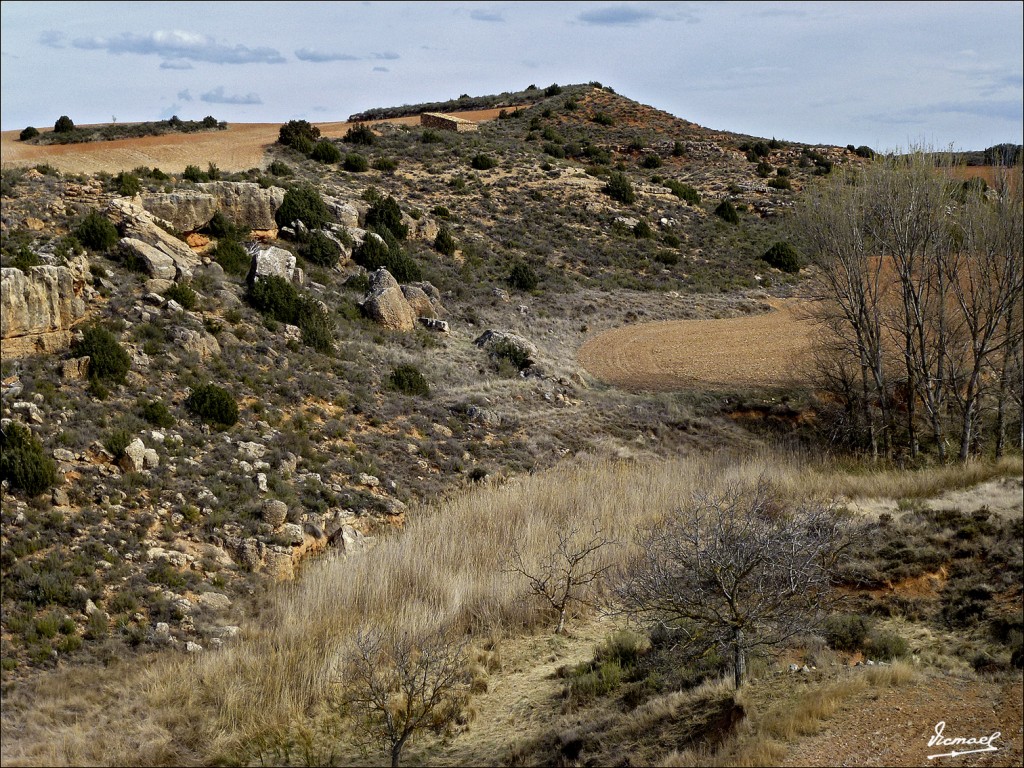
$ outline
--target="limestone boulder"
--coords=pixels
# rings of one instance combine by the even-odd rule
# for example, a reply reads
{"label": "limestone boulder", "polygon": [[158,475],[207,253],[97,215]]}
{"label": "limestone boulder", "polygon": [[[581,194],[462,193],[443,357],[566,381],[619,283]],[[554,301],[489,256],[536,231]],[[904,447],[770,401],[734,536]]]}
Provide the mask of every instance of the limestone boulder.
{"label": "limestone boulder", "polygon": [[409,331],[415,327],[416,315],[406,299],[398,282],[386,269],[382,268],[371,273],[369,290],[362,304],[363,309],[367,316],[386,328],[393,330]]}
{"label": "limestone boulder", "polygon": [[432,318],[437,317],[437,311],[425,291],[420,287],[413,285],[403,285],[401,288],[403,295],[417,317]]}
{"label": "limestone boulder", "polygon": [[252,250],[252,260],[248,277],[249,283],[254,283],[264,277],[272,275],[277,276],[289,281],[294,281],[296,273],[296,256],[288,250],[275,246],[271,246],[267,248],[256,248]]}
{"label": "limestone boulder", "polygon": [[67,348],[70,344],[73,325],[86,314],[87,261],[83,258],[67,266],[37,266],[22,270],[15,268],[3,268],[0,272],[0,347],[4,359],[39,353],[48,353]]}
{"label": "limestone boulder", "polygon": [[323,199],[328,209],[334,216],[338,223],[347,228],[355,228],[359,227],[359,210],[351,202],[328,196],[323,196]]}
{"label": "limestone boulder", "polygon": [[163,281],[173,281],[177,274],[177,269],[173,259],[165,252],[138,239],[125,237],[121,239],[118,246],[123,257],[136,260],[142,264],[147,272],[152,278]]}

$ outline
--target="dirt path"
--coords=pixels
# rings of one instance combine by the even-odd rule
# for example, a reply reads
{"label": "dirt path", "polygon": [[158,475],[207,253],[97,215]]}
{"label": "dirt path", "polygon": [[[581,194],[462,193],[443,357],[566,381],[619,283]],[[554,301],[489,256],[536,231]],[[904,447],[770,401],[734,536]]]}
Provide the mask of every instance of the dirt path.
{"label": "dirt path", "polygon": [[773,311],[763,314],[724,319],[666,321],[631,325],[602,333],[584,343],[577,355],[579,361],[592,375],[613,386],[636,391],[669,391],[691,387],[784,386],[804,378],[809,360],[812,323],[800,317],[800,301],[778,300],[773,303]]}
{"label": "dirt path", "polygon": [[[174,134],[78,144],[56,145],[32,145],[18,141],[20,130],[0,132],[0,160],[3,166],[30,166],[46,163],[63,172],[89,174],[102,171],[114,173],[142,166],[157,167],[168,173],[180,173],[189,164],[205,169],[210,161],[226,172],[242,171],[266,165],[266,149],[278,139],[281,123],[238,123],[229,125],[226,130],[186,134]],[[346,122],[315,123],[326,138],[342,138],[351,124]],[[452,112],[456,116],[476,122],[485,122],[496,118],[501,109]],[[414,116],[380,121],[404,125],[419,125],[419,116]]]}

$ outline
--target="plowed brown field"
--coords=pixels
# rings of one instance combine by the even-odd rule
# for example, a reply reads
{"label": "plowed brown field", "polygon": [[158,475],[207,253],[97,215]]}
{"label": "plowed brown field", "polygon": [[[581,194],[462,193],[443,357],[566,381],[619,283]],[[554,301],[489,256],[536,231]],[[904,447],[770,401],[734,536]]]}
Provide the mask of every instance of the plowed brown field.
{"label": "plowed brown field", "polygon": [[[26,144],[18,140],[19,130],[0,132],[0,156],[3,166],[31,166],[45,163],[63,172],[90,174],[102,171],[114,173],[142,166],[156,167],[168,173],[181,173],[188,164],[205,169],[210,162],[229,173],[266,165],[266,149],[277,140],[281,123],[241,123],[229,125],[226,130],[187,134],[174,134],[88,143],[57,145],[40,145]],[[351,125],[346,122],[316,123],[324,137],[341,138]],[[492,109],[451,113],[477,123],[496,118],[501,109]],[[419,116],[413,116],[380,121],[404,125],[419,125]]]}
{"label": "plowed brown field", "polygon": [[803,317],[801,302],[794,300],[776,300],[768,313],[723,319],[666,321],[630,325],[602,333],[584,343],[577,355],[579,362],[595,377],[613,386],[633,391],[669,391],[697,387],[770,387],[785,386],[805,379],[810,359],[812,322]]}

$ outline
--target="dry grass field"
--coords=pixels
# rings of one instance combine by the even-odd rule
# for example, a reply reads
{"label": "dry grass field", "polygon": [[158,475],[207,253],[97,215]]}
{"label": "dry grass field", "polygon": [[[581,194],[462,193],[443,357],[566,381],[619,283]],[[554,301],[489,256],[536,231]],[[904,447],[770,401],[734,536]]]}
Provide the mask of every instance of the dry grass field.
{"label": "dry grass field", "polygon": [[[238,172],[266,165],[266,149],[277,141],[280,123],[240,123],[229,125],[226,130],[186,134],[175,134],[79,144],[32,145],[18,141],[20,130],[0,132],[0,155],[3,167],[47,164],[64,173],[89,174],[100,172],[116,173],[142,166],[156,167],[168,173],[181,173],[189,164],[204,167],[211,162],[225,172]],[[325,138],[342,138],[350,126],[347,122],[316,123]],[[478,122],[495,119],[501,110],[493,109],[452,113],[458,117]],[[413,116],[383,121],[403,125],[419,125],[419,117]]]}
{"label": "dry grass field", "polygon": [[578,360],[592,375],[605,382],[624,389],[636,391],[668,391],[691,387],[782,386],[806,379],[806,366],[810,358],[812,323],[801,315],[799,302],[792,300],[776,300],[770,313],[735,318],[668,321],[633,324],[601,333],[585,342],[578,352]]}

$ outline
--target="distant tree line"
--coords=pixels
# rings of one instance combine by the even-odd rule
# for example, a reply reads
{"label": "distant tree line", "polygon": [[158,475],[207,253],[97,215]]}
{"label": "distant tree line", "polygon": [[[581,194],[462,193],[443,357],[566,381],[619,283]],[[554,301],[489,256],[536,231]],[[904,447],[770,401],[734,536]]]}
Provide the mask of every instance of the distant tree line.
{"label": "distant tree line", "polygon": [[219,121],[212,116],[208,116],[199,121],[186,121],[174,116],[166,120],[135,123],[111,124],[92,127],[77,127],[68,115],[63,115],[56,121],[52,132],[42,133],[32,125],[22,130],[19,136],[20,141],[30,141],[37,144],[65,144],[82,143],[174,133],[191,133],[213,130],[225,130],[228,126],[227,122]]}

